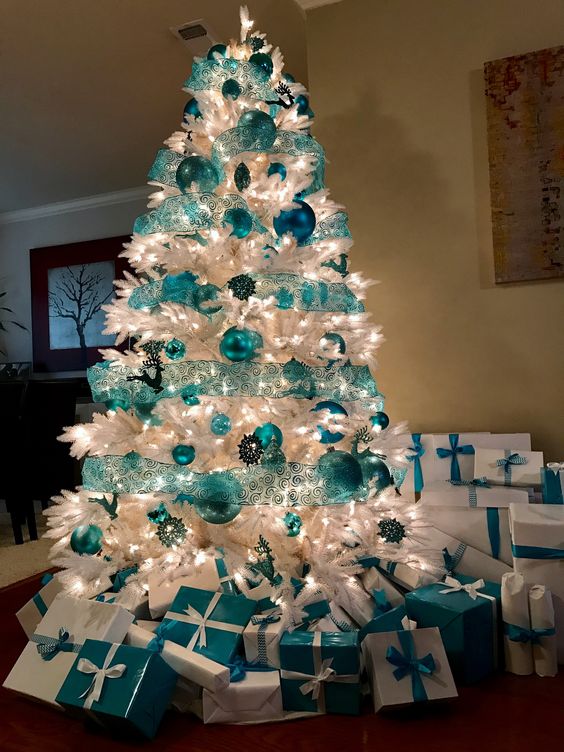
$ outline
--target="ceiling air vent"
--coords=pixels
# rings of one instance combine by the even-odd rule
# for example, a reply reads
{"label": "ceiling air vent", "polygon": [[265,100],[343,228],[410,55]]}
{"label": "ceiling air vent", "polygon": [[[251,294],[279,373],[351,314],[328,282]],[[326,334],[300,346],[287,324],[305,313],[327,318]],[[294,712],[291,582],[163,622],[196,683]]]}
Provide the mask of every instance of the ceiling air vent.
{"label": "ceiling air vent", "polygon": [[217,36],[212,32],[208,23],[202,19],[184,24],[178,27],[171,28],[171,32],[186,45],[194,56],[205,56],[209,48],[216,43]]}

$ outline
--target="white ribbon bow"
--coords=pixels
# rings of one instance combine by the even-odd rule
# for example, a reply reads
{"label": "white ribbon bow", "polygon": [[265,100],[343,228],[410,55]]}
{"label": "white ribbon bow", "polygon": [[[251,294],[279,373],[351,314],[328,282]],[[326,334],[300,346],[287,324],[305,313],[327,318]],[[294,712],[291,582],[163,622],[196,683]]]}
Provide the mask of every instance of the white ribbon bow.
{"label": "white ribbon bow", "polygon": [[206,625],[221,596],[221,592],[215,592],[203,615],[190,605],[183,611],[197,624],[197,628],[187,647],[191,650],[199,644],[202,648],[207,646]]}
{"label": "white ribbon bow", "polygon": [[417,622],[412,620],[411,620],[407,615],[402,618],[401,623],[402,628],[407,631],[415,630],[417,627]]}
{"label": "white ribbon bow", "polygon": [[546,466],[548,466],[546,467],[557,475],[559,472],[564,471],[564,462],[548,462]]}
{"label": "white ribbon bow", "polygon": [[323,682],[333,681],[336,675],[335,670],[331,666],[334,658],[329,658],[322,661],[320,669],[311,679],[300,686],[300,692],[305,695],[311,692],[313,700],[318,700],[321,688]]}
{"label": "white ribbon bow", "polygon": [[478,596],[482,596],[477,591],[485,587],[485,583],[483,579],[479,579],[472,583],[464,584],[452,577],[447,576],[444,582],[448,587],[440,591],[441,594],[447,594],[456,592],[465,591],[474,601]]}
{"label": "white ribbon bow", "polygon": [[80,695],[80,699],[85,698],[84,709],[90,709],[93,703],[99,701],[103,687],[106,678],[110,679],[119,678],[124,674],[127,668],[125,664],[118,664],[109,667],[120,644],[112,644],[108,652],[101,668],[97,666],[87,658],[80,658],[77,665],[78,671],[88,674],[94,674],[94,678],[86,690]]}

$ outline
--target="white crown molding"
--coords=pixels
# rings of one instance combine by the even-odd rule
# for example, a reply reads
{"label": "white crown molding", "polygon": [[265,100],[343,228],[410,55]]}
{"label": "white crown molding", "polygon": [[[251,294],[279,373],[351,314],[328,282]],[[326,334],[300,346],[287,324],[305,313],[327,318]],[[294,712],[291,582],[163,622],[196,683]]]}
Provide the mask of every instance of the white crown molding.
{"label": "white crown molding", "polygon": [[152,188],[146,185],[133,188],[126,189],[73,199],[65,201],[0,213],[0,225],[26,221],[31,221],[42,218],[76,212],[106,206],[128,203],[137,200],[147,198]]}
{"label": "white crown molding", "polygon": [[322,6],[332,4],[343,1],[344,0],[293,0],[298,4],[302,10],[306,11]]}

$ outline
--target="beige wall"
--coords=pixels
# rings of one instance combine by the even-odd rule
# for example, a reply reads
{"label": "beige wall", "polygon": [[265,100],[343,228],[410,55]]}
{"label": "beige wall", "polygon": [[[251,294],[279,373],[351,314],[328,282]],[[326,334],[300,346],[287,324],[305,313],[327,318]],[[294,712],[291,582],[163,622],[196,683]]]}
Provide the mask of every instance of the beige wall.
{"label": "beige wall", "polygon": [[481,67],[485,61],[564,43],[564,2],[558,0],[347,0],[308,13],[309,80],[313,107],[317,115],[315,134],[328,151],[327,183],[335,199],[346,204],[355,241],[351,256],[354,268],[383,283],[371,289],[367,305],[387,337],[377,378],[381,390],[387,395],[387,408],[393,420],[408,419],[412,430],[441,431],[455,430],[528,431],[549,460],[564,459],[564,281],[494,286],[490,219],[485,110]]}

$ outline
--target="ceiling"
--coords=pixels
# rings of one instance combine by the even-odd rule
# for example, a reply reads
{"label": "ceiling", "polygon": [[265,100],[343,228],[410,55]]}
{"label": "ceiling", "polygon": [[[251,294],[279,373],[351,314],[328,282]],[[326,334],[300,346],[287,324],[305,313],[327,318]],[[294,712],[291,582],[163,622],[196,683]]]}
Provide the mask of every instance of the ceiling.
{"label": "ceiling", "polygon": [[[222,41],[239,35],[238,0],[2,0],[0,4],[0,95],[3,109],[0,121],[0,157],[3,179],[0,189],[0,213],[140,186],[146,182],[146,173],[162,141],[178,128],[187,96],[179,90],[191,67],[190,51],[171,33],[169,28],[204,18]],[[293,0],[246,0],[257,29],[268,33],[269,41],[283,49],[288,70],[303,82],[307,81],[305,17]]]}

